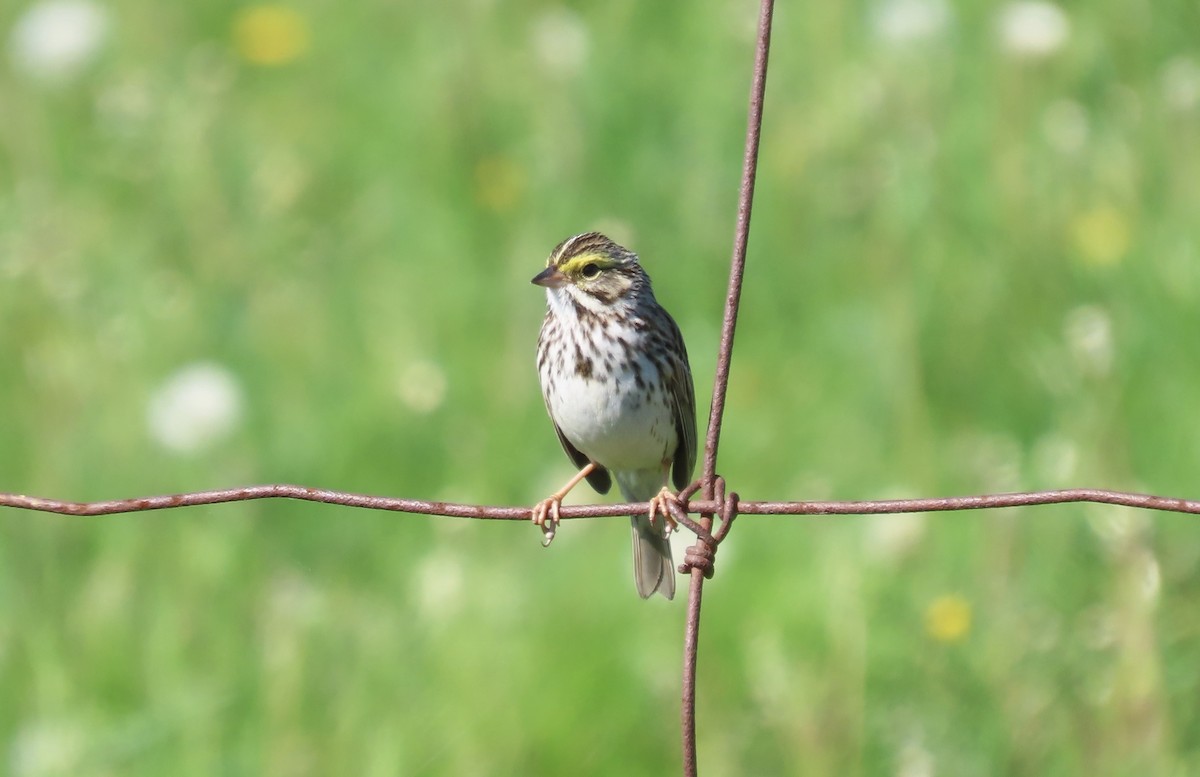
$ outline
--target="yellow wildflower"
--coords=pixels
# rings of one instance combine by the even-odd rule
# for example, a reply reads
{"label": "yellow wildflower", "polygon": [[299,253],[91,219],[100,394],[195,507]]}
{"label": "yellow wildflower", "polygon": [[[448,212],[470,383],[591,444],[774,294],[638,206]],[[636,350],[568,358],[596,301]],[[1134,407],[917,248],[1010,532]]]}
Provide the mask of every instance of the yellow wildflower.
{"label": "yellow wildflower", "polygon": [[1113,265],[1120,261],[1130,248],[1132,228],[1129,219],[1119,210],[1111,206],[1100,206],[1077,215],[1072,221],[1070,227],[1071,238],[1082,259],[1089,264],[1100,266]]}
{"label": "yellow wildflower", "polygon": [[233,22],[233,38],[236,50],[243,59],[252,64],[264,66],[279,66],[293,61],[307,53],[310,41],[310,31],[307,18],[297,11],[286,6],[266,4],[247,7],[238,12]]}
{"label": "yellow wildflower", "polygon": [[948,643],[959,642],[967,636],[971,628],[972,610],[969,602],[962,596],[955,594],[949,594],[936,597],[925,610],[925,627],[927,634],[937,641]]}

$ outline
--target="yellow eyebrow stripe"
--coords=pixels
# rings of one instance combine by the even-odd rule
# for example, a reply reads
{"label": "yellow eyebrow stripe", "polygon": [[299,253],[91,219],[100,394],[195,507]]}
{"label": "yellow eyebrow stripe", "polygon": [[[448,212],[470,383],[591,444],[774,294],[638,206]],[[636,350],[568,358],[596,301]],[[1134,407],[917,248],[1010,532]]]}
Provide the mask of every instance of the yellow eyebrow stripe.
{"label": "yellow eyebrow stripe", "polygon": [[580,273],[583,267],[588,264],[594,264],[603,269],[608,269],[618,264],[602,254],[590,252],[574,256],[559,265],[560,272],[570,275]]}

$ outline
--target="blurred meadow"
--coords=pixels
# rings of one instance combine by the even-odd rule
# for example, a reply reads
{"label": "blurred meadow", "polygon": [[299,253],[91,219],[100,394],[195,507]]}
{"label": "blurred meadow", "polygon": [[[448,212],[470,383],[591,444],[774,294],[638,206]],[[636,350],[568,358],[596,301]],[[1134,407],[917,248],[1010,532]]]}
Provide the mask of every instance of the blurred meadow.
{"label": "blurred meadow", "polygon": [[[275,5],[97,0],[16,0],[0,10],[0,490],[85,501],[279,481],[396,496],[531,506],[571,472],[543,410],[532,358],[544,297],[529,281],[561,238],[601,228],[638,251],[688,340],[704,424],[732,237],[757,3],[335,2],[311,0]],[[1200,5],[1179,0],[1078,3],[867,0],[849,3],[781,2],[777,8],[757,198],[719,470],[746,499],[882,498],[1092,485],[1200,498]],[[87,519],[0,510],[0,772],[11,775],[668,774],[677,771],[683,602],[636,599],[626,520],[568,522],[548,551],[532,526],[387,514],[279,501]],[[1195,518],[1093,505],[997,512],[860,518],[743,518],[723,548],[704,599],[698,709],[700,766],[708,774],[1031,775],[1200,774],[1200,525]]]}

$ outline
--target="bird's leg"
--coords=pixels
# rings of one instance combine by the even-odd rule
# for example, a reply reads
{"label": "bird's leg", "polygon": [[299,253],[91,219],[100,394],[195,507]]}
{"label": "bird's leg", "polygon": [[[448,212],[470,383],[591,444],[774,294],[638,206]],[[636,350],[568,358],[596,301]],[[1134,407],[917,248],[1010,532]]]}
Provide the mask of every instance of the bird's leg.
{"label": "bird's leg", "polygon": [[[677,522],[670,512],[670,506],[672,502],[678,509],[682,510],[682,505],[677,495],[664,485],[658,494],[649,500],[649,523],[654,524],[656,515],[661,514],[664,520],[664,537],[669,537],[671,533],[677,529]],[[668,479],[671,463],[670,459],[663,462],[664,474],[664,483]]]}
{"label": "bird's leg", "polygon": [[555,536],[556,528],[560,521],[559,513],[562,499],[577,485],[593,471],[597,468],[595,462],[590,462],[582,468],[561,488],[549,497],[537,503],[532,510],[532,521],[544,531],[543,547],[549,546]]}

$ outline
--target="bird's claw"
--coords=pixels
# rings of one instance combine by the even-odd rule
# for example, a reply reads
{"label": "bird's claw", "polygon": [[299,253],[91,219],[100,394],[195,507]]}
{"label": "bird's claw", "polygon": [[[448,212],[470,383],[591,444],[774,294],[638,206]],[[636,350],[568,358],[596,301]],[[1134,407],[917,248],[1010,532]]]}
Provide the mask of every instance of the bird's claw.
{"label": "bird's claw", "polygon": [[669,537],[672,532],[677,530],[678,524],[671,512],[675,510],[683,511],[682,505],[678,497],[667,488],[663,487],[659,494],[649,500],[649,522],[654,526],[656,515],[662,514],[664,525],[663,538]]}
{"label": "bird's claw", "polygon": [[555,495],[541,501],[532,508],[532,522],[543,530],[543,547],[548,547],[554,539],[560,518],[561,497]]}

